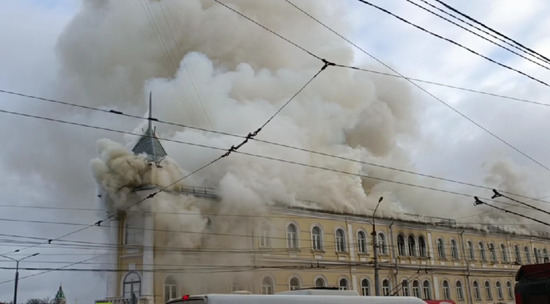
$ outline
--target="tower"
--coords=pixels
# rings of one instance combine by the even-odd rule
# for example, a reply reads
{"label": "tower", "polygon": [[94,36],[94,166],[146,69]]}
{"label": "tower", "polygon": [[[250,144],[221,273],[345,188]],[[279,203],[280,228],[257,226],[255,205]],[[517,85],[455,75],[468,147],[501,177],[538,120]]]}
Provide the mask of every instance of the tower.
{"label": "tower", "polygon": [[66,304],[66,299],[61,285],[60,285],[58,290],[55,296],[55,297],[52,302],[54,303],[52,304]]}

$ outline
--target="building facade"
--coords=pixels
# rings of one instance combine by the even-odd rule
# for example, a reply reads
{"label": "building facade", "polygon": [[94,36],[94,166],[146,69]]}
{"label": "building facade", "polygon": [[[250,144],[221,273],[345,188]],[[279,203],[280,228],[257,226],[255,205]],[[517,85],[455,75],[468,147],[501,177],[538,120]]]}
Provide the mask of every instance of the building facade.
{"label": "building facade", "polygon": [[[171,188],[154,183],[152,179],[143,178],[141,183],[131,185],[124,197],[130,207],[116,210],[116,216],[111,227],[111,241],[117,244],[109,262],[117,266],[117,271],[108,274],[106,298],[97,302],[159,304],[169,299],[187,294],[212,293],[227,293],[244,290],[259,294],[267,294],[308,287],[332,287],[357,291],[361,295],[376,295],[376,274],[378,274],[380,296],[414,296],[424,299],[450,299],[460,304],[514,303],[514,277],[519,265],[548,262],[550,244],[547,238],[530,235],[513,234],[494,228],[482,230],[459,226],[452,220],[437,218],[413,217],[403,220],[340,213],[274,204],[261,210],[232,212],[226,209],[213,190],[181,187]],[[140,140],[134,149],[134,154],[145,154],[149,167],[145,171],[148,176],[161,175],[168,165],[164,161],[165,153],[149,124],[144,140]],[[101,195],[104,201],[113,200],[114,195]],[[172,208],[160,208],[170,201]],[[377,242],[373,242],[374,228]]]}

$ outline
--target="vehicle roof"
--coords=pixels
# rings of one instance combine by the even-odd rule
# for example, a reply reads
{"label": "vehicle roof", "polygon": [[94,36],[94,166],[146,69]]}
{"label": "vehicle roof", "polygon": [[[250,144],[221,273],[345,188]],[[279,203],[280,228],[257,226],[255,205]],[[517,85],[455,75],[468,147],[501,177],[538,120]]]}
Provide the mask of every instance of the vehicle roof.
{"label": "vehicle roof", "polygon": [[[207,304],[244,304],[251,303],[274,304],[288,303],[307,304],[389,304],[427,304],[422,300],[415,297],[399,297],[365,296],[310,295],[292,295],[288,294],[266,295],[250,295],[228,294],[205,294],[207,295],[190,296],[189,300],[195,300],[202,299],[207,300]],[[167,303],[183,303],[183,300],[172,299]]]}
{"label": "vehicle roof", "polygon": [[537,264],[525,265],[521,266],[516,274],[516,278],[515,276],[516,281],[535,278],[549,278],[550,276],[550,263],[547,263],[543,264]]}

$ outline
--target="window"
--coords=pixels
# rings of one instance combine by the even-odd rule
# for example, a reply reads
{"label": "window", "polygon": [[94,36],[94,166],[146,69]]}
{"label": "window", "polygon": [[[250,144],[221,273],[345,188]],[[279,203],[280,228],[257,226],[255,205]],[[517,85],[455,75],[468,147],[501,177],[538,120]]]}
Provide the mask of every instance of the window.
{"label": "window", "polygon": [[426,279],[423,283],[423,299],[428,299],[426,300],[432,299],[431,293],[431,289],[430,282],[427,280]]}
{"label": "window", "polygon": [[289,224],[287,228],[287,248],[292,249],[297,249],[298,247],[298,230],[295,224]]}
{"label": "window", "polygon": [[477,300],[481,300],[481,294],[479,284],[476,280],[475,282],[474,280],[473,285],[474,299]]}
{"label": "window", "polygon": [[503,293],[502,286],[500,282],[498,280],[496,283],[497,298],[498,300],[502,300],[504,298]]}
{"label": "window", "polygon": [[467,242],[469,258],[471,260],[475,260],[475,249],[472,242],[470,241]]}
{"label": "window", "polygon": [[296,277],[292,277],[289,282],[289,290],[296,290],[300,289],[300,280]]}
{"label": "window", "polygon": [[170,299],[176,298],[177,296],[177,283],[175,279],[171,276],[167,276],[165,280],[164,287],[164,294],[165,302],[166,302]]}
{"label": "window", "polygon": [[425,237],[421,236],[419,238],[419,253],[421,257],[427,257],[426,243],[424,238]]}
{"label": "window", "polygon": [[492,290],[491,285],[489,281],[486,281],[485,284],[486,296],[488,300],[492,300],[493,298],[492,294]]}
{"label": "window", "polygon": [[141,282],[140,277],[136,272],[129,272],[125,277],[123,283],[123,297],[126,299],[132,298],[133,293],[136,297],[140,297]]}
{"label": "window", "polygon": [[457,281],[455,287],[456,285],[456,288],[457,300],[462,301],[464,300],[464,294],[463,290],[462,283],[461,281]]}
{"label": "window", "polygon": [[527,264],[530,264],[531,262],[530,250],[529,250],[528,246],[525,246],[524,249],[526,261]]}
{"label": "window", "polygon": [[273,294],[274,292],[274,285],[273,281],[271,277],[266,276],[266,277],[263,278],[262,283],[262,294]]}
{"label": "window", "polygon": [[409,255],[412,256],[416,256],[416,245],[414,236],[410,235],[408,238],[408,247]]}
{"label": "window", "polygon": [[361,282],[361,295],[364,296],[369,296],[370,294],[370,283],[368,279],[363,279]]}
{"label": "window", "polygon": [[345,278],[341,278],[339,281],[339,290],[348,290],[349,288],[348,280]]}
{"label": "window", "polygon": [[500,245],[502,260],[504,263],[508,263],[509,262],[508,255],[506,248],[507,247],[503,244]]}
{"label": "window", "polygon": [[439,258],[444,258],[446,257],[444,243],[443,239],[439,238],[437,241],[437,245],[438,255]]}
{"label": "window", "polygon": [[407,280],[403,280],[401,284],[402,290],[402,295],[405,296],[410,296],[409,287],[408,281]]}
{"label": "window", "polygon": [[534,250],[534,256],[535,264],[538,264],[539,262],[539,252],[536,247],[535,249],[534,247],[533,252]]}
{"label": "window", "polygon": [[378,244],[378,248],[379,254],[385,255],[387,254],[386,241],[385,237],[383,233],[379,233],[378,236],[378,241],[377,239]]}
{"label": "window", "polygon": [[365,232],[361,231],[358,231],[357,236],[357,244],[358,252],[361,253],[367,253],[366,240],[366,236]]}
{"label": "window", "polygon": [[514,292],[512,284],[510,281],[507,281],[506,286],[507,284],[506,288],[507,286],[508,299],[512,300],[513,298],[514,300]]}
{"label": "window", "polygon": [[405,243],[404,236],[402,235],[398,235],[397,240],[398,251],[398,255],[402,256],[406,255],[405,248]]}
{"label": "window", "polygon": [[480,257],[483,262],[486,262],[487,258],[486,260],[486,255],[484,245],[482,242],[479,242],[478,246],[479,246]]}
{"label": "window", "polygon": [[268,223],[264,222],[265,223],[262,223],[260,234],[260,248],[266,248],[270,247],[270,236],[269,238],[270,231],[270,227]]}
{"label": "window", "polygon": [[316,226],[312,228],[312,246],[313,250],[318,251],[323,250],[322,235],[320,227]]}
{"label": "window", "polygon": [[443,298],[446,300],[450,300],[451,297],[450,290],[449,282],[446,280],[445,279],[442,283],[443,291]]}
{"label": "window", "polygon": [[390,296],[390,289],[391,291],[390,281],[388,279],[384,279],[382,283],[382,295],[385,296]]}
{"label": "window", "polygon": [[457,244],[456,240],[452,239],[451,242],[451,254],[453,259],[459,259],[458,247]]}
{"label": "window", "polygon": [[315,287],[326,287],[326,283],[325,279],[324,279],[320,277],[315,280]]}
{"label": "window", "polygon": [[549,258],[548,251],[545,247],[543,250],[543,261],[544,263],[548,263],[549,262]]}
{"label": "window", "polygon": [[143,228],[139,218],[135,216],[127,216],[126,219],[124,233],[125,231],[124,244],[130,245],[141,244],[143,241]]}
{"label": "window", "polygon": [[337,229],[336,232],[336,251],[339,252],[346,252],[346,245],[345,234],[343,229]]}
{"label": "window", "polygon": [[414,297],[422,298],[421,297],[420,290],[420,286],[419,281],[415,280],[412,285],[412,292]]}
{"label": "window", "polygon": [[516,244],[514,248],[515,256],[515,261],[517,264],[521,264],[522,263],[521,258],[521,254],[520,247],[517,245]]}
{"label": "window", "polygon": [[488,248],[491,258],[491,262],[496,263],[497,261],[497,256],[496,251],[494,245],[495,244],[490,243],[489,245],[488,243]]}

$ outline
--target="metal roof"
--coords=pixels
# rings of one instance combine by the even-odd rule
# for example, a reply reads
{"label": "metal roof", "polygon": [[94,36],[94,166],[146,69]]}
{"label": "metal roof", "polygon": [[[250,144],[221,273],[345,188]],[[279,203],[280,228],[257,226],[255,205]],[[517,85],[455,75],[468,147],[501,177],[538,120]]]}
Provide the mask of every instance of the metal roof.
{"label": "metal roof", "polygon": [[156,120],[152,116],[152,102],[151,95],[150,93],[149,108],[148,127],[143,136],[141,137],[132,150],[136,154],[140,154],[145,153],[148,159],[153,162],[158,163],[167,155],[164,149],[159,140],[156,136],[154,129],[152,125],[152,120]]}

